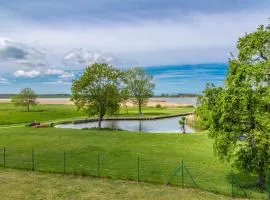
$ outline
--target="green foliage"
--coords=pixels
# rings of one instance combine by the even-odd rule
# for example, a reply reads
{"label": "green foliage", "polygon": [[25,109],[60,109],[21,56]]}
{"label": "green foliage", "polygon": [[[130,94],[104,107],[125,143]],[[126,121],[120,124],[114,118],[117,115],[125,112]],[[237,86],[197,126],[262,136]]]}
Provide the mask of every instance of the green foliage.
{"label": "green foliage", "polygon": [[133,101],[135,103],[138,105],[140,115],[142,115],[142,111],[141,109],[143,105],[147,103],[148,99],[153,96],[153,89],[155,88],[155,84],[153,83],[153,79],[152,75],[146,73],[143,68],[137,67],[130,69],[126,74],[125,82],[126,82],[128,88]]}
{"label": "green foliage", "polygon": [[184,133],[185,135],[186,131],[186,117],[182,117],[179,121],[179,125],[181,126],[182,133]]}
{"label": "green foliage", "polygon": [[37,95],[34,90],[33,90],[30,88],[23,88],[20,93],[12,98],[12,103],[16,106],[22,106],[27,107],[27,111],[31,110],[30,109],[30,105],[33,106],[37,104],[36,98],[37,100]]}
{"label": "green foliage", "polygon": [[264,189],[267,170],[270,164],[270,72],[270,29],[260,26],[257,31],[246,35],[238,41],[238,46],[239,53],[238,57],[230,60],[229,65],[229,72],[225,84],[223,88],[212,85],[208,85],[203,96],[199,99],[199,103],[196,112],[200,118],[203,126],[209,128],[209,135],[215,140],[214,147],[215,151],[221,159],[230,161],[240,169],[258,174],[259,180],[259,186]]}
{"label": "green foliage", "polygon": [[90,116],[99,115],[99,129],[101,126],[101,122],[105,114],[112,115],[119,111],[121,102],[127,98],[127,91],[123,84],[123,74],[121,71],[106,64],[98,64],[96,63],[86,68],[82,76],[78,79],[73,81],[72,88],[71,87],[72,95],[72,99],[79,110],[81,109]]}

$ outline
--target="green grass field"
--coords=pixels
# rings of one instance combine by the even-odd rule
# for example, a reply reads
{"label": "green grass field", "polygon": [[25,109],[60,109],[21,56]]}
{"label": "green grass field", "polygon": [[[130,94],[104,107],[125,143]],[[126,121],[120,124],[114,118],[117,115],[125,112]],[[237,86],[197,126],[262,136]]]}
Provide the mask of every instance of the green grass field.
{"label": "green grass field", "polygon": [[[220,162],[214,155],[212,141],[208,137],[206,132],[182,135],[183,134],[161,134],[121,131],[97,130],[79,130],[50,128],[38,129],[23,127],[11,127],[15,124],[24,124],[35,120],[43,122],[62,121],[73,119],[85,118],[83,113],[77,111],[75,106],[69,105],[38,105],[30,113],[21,108],[15,107],[11,104],[0,104],[0,138],[0,167],[4,165],[4,155],[5,157],[5,167],[10,168],[18,168],[31,170],[33,166],[36,171],[59,173],[76,174],[85,176],[108,177],[115,179],[131,180],[136,181],[160,184],[164,184],[173,177],[171,185],[178,186],[183,185],[187,187],[199,188],[205,190],[223,194],[228,196],[232,195],[232,170],[235,177],[249,197],[260,199],[265,199],[267,195],[256,190],[252,185],[256,183],[256,177],[243,173],[239,173],[235,170],[231,168],[229,164]],[[194,108],[187,107],[171,108],[160,108],[148,107],[144,109],[144,116],[155,116],[176,114],[193,111]],[[122,108],[118,116],[138,116],[137,108]],[[233,194],[244,197],[244,193],[237,184],[233,184]],[[183,159],[185,168],[182,176],[181,165]],[[181,169],[173,176],[172,176],[177,168]]]}
{"label": "green grass field", "polygon": [[[0,129],[0,146],[6,148],[6,167],[32,169],[32,147],[34,150],[35,170],[62,173],[64,172],[64,150],[66,153],[66,159],[65,163],[66,173],[95,176],[110,177],[114,179],[137,180],[138,174],[138,154],[139,156],[139,181],[164,184],[168,181],[176,168],[179,167],[182,160],[197,184],[199,188],[227,195],[231,195],[231,169],[227,163],[222,163],[214,156],[212,148],[212,141],[208,138],[206,133],[188,134],[184,135],[180,134],[162,134],[138,133],[122,131],[75,130],[50,128],[44,129],[22,128],[9,128],[5,129]],[[235,173],[237,180],[244,186],[255,182],[255,177],[250,177],[245,174]],[[266,194],[260,193],[254,189],[245,189],[249,196],[258,199],[266,199]],[[184,170],[184,185],[190,187],[196,187],[188,173]],[[180,171],[172,181],[172,185],[181,185],[181,173]],[[243,192],[235,184],[234,191],[235,195],[243,196]],[[1,148],[0,157],[0,166],[3,165],[3,148]],[[99,155],[99,168],[98,165],[98,153]]]}
{"label": "green grass field", "polygon": [[[82,112],[78,112],[75,106],[71,105],[38,105],[32,108],[30,112],[26,112],[25,108],[19,107],[15,107],[14,105],[5,103],[0,104],[0,125],[10,125],[14,124],[27,123],[31,122],[35,120],[39,122],[51,122],[57,120],[57,121],[74,119],[81,118],[85,118],[85,114]],[[143,109],[144,115],[147,116],[154,116],[174,114],[182,113],[187,112],[191,112],[195,109],[191,107],[167,108],[160,108],[148,107]],[[137,108],[128,108],[128,110],[122,108],[118,116],[138,116],[138,112]]]}
{"label": "green grass field", "polygon": [[221,199],[225,200],[230,198],[199,190],[191,189],[184,189],[159,185],[154,185],[150,184],[125,181],[106,179],[95,179],[97,178],[67,176],[56,174],[34,173],[15,170],[0,170],[0,183],[5,183],[0,185],[1,200],[15,200],[13,199],[30,200],[42,199],[46,200],[79,199],[97,199],[101,200],[109,199],[113,200],[128,199],[135,199],[142,200],[140,199],[157,200],[177,200],[181,199],[186,200],[216,200]]}

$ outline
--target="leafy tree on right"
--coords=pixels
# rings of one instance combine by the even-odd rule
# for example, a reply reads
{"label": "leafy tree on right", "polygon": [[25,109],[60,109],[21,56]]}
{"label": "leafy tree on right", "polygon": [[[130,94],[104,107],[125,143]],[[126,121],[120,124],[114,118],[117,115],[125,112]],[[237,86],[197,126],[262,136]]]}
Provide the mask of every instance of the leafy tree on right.
{"label": "leafy tree on right", "polygon": [[214,139],[214,149],[219,158],[230,162],[241,170],[250,172],[258,175],[258,184],[261,189],[265,189],[267,171],[270,166],[270,26],[259,26],[257,30],[244,36],[238,40],[237,48],[239,53],[237,57],[232,57],[229,62],[229,71],[223,87],[217,87],[213,85],[207,85],[203,95],[199,100],[196,111],[201,123],[204,127],[209,129],[209,136]]}

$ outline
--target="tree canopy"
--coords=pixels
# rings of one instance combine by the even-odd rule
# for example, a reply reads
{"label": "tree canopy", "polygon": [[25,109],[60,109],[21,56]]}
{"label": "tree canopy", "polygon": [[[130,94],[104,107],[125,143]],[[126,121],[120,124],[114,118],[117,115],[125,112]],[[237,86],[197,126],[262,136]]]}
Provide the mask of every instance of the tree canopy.
{"label": "tree canopy", "polygon": [[30,111],[30,106],[33,106],[37,104],[37,95],[33,89],[29,88],[25,88],[21,90],[19,94],[14,96],[12,99],[12,103],[16,106],[25,106],[27,109],[27,111]]}
{"label": "tree canopy", "polygon": [[153,79],[152,75],[146,73],[143,68],[137,67],[130,69],[126,74],[126,79],[125,77],[126,82],[131,98],[134,103],[138,105],[138,107],[140,115],[142,115],[142,106],[147,102],[149,98],[153,96],[153,89],[155,88],[155,84],[153,83]]}
{"label": "tree canopy", "polygon": [[79,110],[81,109],[90,116],[99,115],[99,122],[98,127],[101,128],[101,123],[105,114],[111,115],[119,111],[121,102],[127,97],[127,91],[123,83],[123,72],[104,63],[102,64],[96,63],[87,67],[81,77],[73,81],[72,88],[71,87],[72,95],[72,99]]}
{"label": "tree canopy", "polygon": [[205,128],[209,128],[209,134],[214,140],[214,149],[218,156],[223,160],[228,160],[235,166],[242,170],[257,174],[259,186],[263,189],[265,186],[265,182],[267,170],[270,164],[270,27],[259,26],[257,30],[244,36],[238,40],[237,48],[239,52],[237,57],[231,58],[229,62],[229,71],[223,87],[217,87],[209,84],[205,90],[204,95],[200,98],[196,112],[202,124]]}

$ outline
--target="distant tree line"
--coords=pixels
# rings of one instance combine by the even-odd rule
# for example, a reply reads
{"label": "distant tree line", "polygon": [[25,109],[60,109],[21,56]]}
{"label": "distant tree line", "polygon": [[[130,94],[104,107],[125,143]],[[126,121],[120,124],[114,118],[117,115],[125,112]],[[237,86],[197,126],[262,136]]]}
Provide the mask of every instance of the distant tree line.
{"label": "distant tree line", "polygon": [[197,97],[202,96],[200,94],[186,93],[171,94],[167,93],[162,93],[159,95],[153,95],[156,97]]}
{"label": "distant tree line", "polygon": [[[37,98],[70,98],[71,96],[71,94],[37,94]],[[0,94],[0,99],[10,99],[17,95],[18,94]]]}

